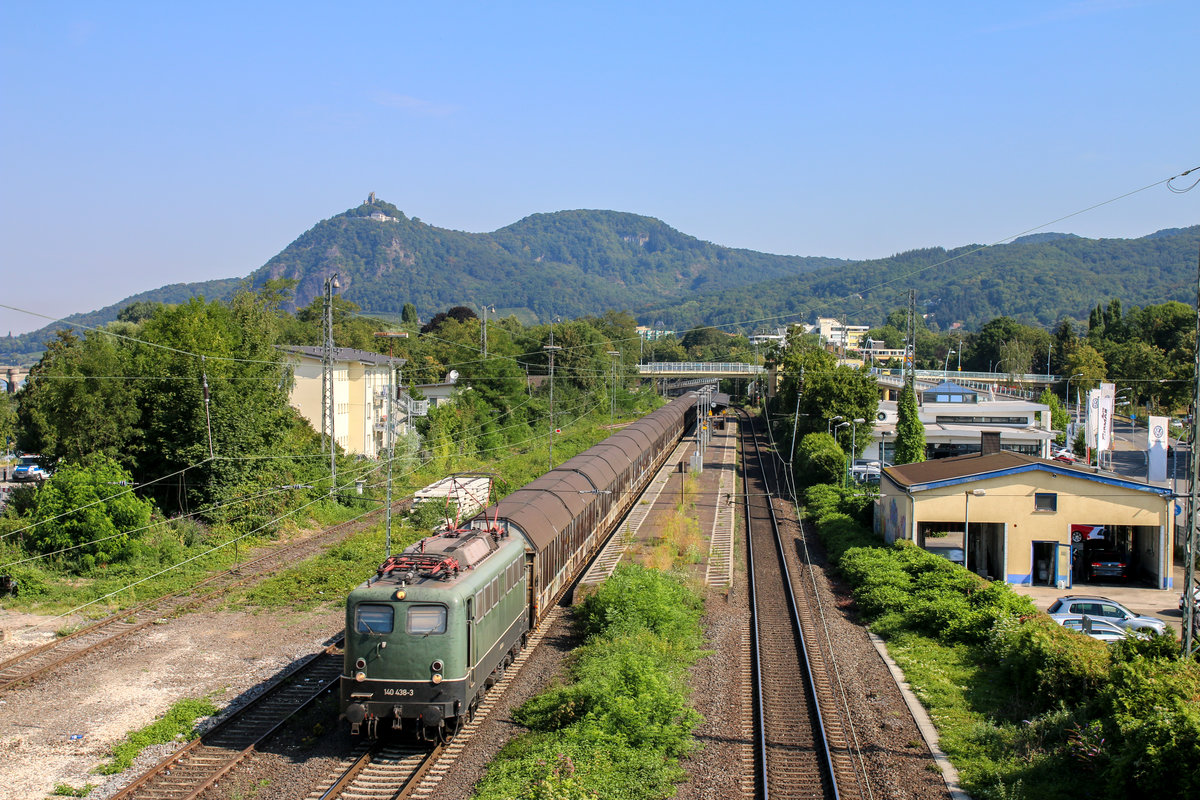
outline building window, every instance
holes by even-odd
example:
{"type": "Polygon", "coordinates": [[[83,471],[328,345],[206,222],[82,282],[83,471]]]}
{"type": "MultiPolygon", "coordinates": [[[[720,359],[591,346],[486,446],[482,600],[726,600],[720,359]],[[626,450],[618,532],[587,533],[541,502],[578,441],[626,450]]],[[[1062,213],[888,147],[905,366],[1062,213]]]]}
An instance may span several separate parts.
{"type": "Polygon", "coordinates": [[[1055,512],[1057,509],[1057,493],[1035,493],[1034,497],[1035,501],[1035,511],[1044,512],[1055,512]]]}

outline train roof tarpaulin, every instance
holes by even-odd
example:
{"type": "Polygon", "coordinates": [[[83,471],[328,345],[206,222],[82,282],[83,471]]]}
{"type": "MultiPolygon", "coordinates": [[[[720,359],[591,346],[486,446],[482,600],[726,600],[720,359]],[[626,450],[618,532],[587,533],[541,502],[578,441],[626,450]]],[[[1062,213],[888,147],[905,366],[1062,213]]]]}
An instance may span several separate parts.
{"type": "Polygon", "coordinates": [[[505,520],[516,527],[535,550],[541,552],[553,541],[556,536],[570,524],[572,516],[563,501],[550,492],[523,488],[513,492],[493,508],[486,510],[488,521],[496,517],[505,520]]]}
{"type": "Polygon", "coordinates": [[[600,455],[589,450],[572,458],[556,467],[556,471],[564,470],[577,471],[589,479],[596,490],[608,489],[615,480],[617,474],[607,459],[600,455]]]}

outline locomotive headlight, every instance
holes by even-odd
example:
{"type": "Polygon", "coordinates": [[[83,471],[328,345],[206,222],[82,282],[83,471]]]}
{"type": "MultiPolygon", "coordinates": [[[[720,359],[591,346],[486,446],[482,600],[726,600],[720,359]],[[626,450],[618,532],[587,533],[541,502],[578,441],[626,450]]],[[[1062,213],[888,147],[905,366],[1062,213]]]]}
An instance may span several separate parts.
{"type": "Polygon", "coordinates": [[[356,670],[364,670],[366,665],[366,659],[361,657],[356,660],[355,665],[356,670]]]}
{"type": "Polygon", "coordinates": [[[395,600],[404,600],[406,596],[406,593],[404,589],[398,589],[394,594],[395,600]]]}
{"type": "Polygon", "coordinates": [[[366,677],[365,672],[361,671],[357,671],[354,677],[356,682],[361,682],[365,681],[366,677]]]}
{"type": "Polygon", "coordinates": [[[443,671],[444,667],[443,661],[439,659],[432,662],[431,666],[431,670],[436,673],[439,673],[443,671]]]}
{"type": "Polygon", "coordinates": [[[439,673],[435,673],[432,677],[432,681],[435,685],[441,683],[444,677],[439,673]]]}

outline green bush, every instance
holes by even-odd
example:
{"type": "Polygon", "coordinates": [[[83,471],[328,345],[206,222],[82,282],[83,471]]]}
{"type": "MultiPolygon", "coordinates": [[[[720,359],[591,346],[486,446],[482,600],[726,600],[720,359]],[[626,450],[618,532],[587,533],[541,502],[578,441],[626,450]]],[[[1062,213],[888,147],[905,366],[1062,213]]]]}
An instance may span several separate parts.
{"type": "Polygon", "coordinates": [[[1100,717],[1111,740],[1109,764],[1104,773],[1112,797],[1200,797],[1200,773],[1194,767],[1200,760],[1200,671],[1195,663],[1178,660],[1166,662],[1143,658],[1113,665],[1109,680],[1099,693],[1100,717]]]}
{"type": "Polygon", "coordinates": [[[1073,706],[1086,703],[1107,680],[1110,662],[1109,650],[1103,643],[1064,629],[1043,614],[1023,620],[1002,621],[993,628],[989,643],[989,652],[994,655],[1017,701],[1035,710],[1044,710],[1062,703],[1073,706]]]}
{"type": "Polygon", "coordinates": [[[703,608],[700,598],[688,589],[681,580],[660,571],[631,565],[622,565],[577,607],[575,617],[579,632],[586,637],[604,635],[612,637],[645,629],[684,648],[698,647],[700,643],[698,624],[703,608]]]}
{"type": "Polygon", "coordinates": [[[624,566],[576,608],[576,625],[588,639],[576,652],[569,673],[570,682],[531,699],[513,713],[514,718],[532,731],[510,743],[490,766],[477,791],[476,798],[553,798],[557,800],[583,800],[597,797],[642,800],[674,796],[676,783],[685,777],[677,759],[691,748],[691,732],[701,717],[688,704],[688,668],[699,656],[701,602],[680,578],[638,566],[624,566]]]}
{"type": "Polygon", "coordinates": [[[797,448],[796,470],[798,479],[802,485],[815,484],[842,483],[846,471],[847,461],[845,453],[834,437],[825,433],[814,433],[804,436],[797,448]]]}

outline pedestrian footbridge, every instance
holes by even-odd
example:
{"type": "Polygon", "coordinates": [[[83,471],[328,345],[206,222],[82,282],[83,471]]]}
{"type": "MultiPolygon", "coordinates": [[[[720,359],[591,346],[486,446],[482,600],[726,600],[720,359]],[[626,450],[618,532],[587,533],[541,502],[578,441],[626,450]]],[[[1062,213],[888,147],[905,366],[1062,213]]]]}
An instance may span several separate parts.
{"type": "Polygon", "coordinates": [[[638,365],[639,376],[658,378],[745,378],[766,375],[765,367],[753,364],[741,363],[687,362],[655,362],[638,365]]]}

